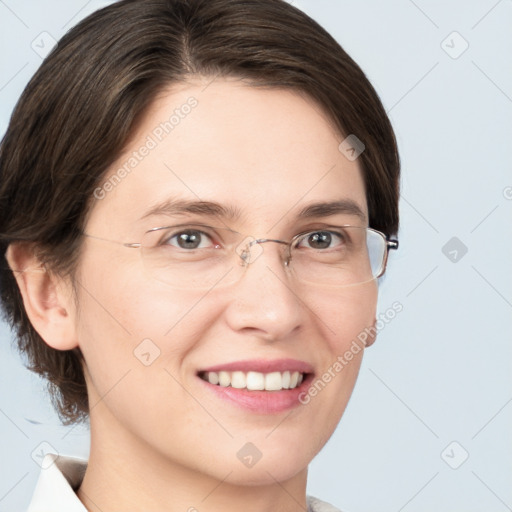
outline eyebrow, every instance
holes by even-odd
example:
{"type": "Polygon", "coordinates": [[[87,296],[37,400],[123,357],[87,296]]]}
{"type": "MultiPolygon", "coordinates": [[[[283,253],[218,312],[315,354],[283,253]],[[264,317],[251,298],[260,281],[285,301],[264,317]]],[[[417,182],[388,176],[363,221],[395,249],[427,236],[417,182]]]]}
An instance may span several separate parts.
{"type": "Polygon", "coordinates": [[[297,216],[299,219],[317,217],[324,217],[339,214],[346,214],[356,216],[366,223],[367,219],[367,216],[356,202],[350,199],[342,199],[337,201],[325,202],[320,202],[312,203],[306,206],[299,212],[297,216]]]}
{"type": "MultiPolygon", "coordinates": [[[[164,215],[171,216],[193,214],[198,214],[210,217],[219,217],[227,220],[234,221],[240,219],[242,212],[239,208],[231,205],[223,205],[218,202],[197,200],[176,199],[165,201],[154,206],[143,215],[141,219],[156,215],[164,215]]],[[[323,202],[317,202],[311,203],[303,207],[298,213],[296,219],[305,219],[322,217],[326,217],[338,214],[346,214],[358,217],[362,222],[367,222],[367,216],[356,202],[350,199],[340,199],[335,201],[323,202]]]]}

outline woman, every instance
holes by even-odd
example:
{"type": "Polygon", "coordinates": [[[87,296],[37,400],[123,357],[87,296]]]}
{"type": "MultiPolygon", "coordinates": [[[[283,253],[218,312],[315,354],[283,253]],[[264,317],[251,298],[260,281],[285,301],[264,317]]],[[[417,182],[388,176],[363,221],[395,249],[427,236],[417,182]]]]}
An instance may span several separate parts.
{"type": "Polygon", "coordinates": [[[64,424],[89,420],[91,433],[90,459],[86,461],[48,454],[29,510],[259,511],[336,510],[306,494],[307,467],[337,427],[354,386],[365,347],[373,343],[378,279],[384,272],[389,249],[397,248],[399,159],[393,131],[379,98],[359,67],[317,23],[283,0],[123,0],[89,16],[65,35],[32,79],[15,110],[0,150],[0,233],[6,264],[1,275],[2,304],[34,369],[48,379],[53,399],[64,424]]]}

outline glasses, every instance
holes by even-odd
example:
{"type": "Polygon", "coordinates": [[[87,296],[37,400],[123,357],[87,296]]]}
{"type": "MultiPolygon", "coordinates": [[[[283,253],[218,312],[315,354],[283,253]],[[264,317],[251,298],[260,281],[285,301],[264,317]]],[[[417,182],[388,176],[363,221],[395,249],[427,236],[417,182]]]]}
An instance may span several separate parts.
{"type": "Polygon", "coordinates": [[[292,279],[315,285],[342,287],[365,283],[378,278],[385,273],[389,249],[398,249],[398,240],[389,239],[382,233],[371,228],[346,225],[311,230],[297,234],[289,241],[270,239],[255,239],[225,227],[214,227],[202,224],[181,224],[154,228],[146,232],[139,243],[124,243],[97,237],[83,233],[87,237],[119,244],[127,248],[140,249],[144,267],[152,278],[178,288],[210,288],[215,285],[228,285],[237,282],[243,274],[243,270],[263,253],[262,243],[273,242],[280,245],[285,269],[292,279]]]}

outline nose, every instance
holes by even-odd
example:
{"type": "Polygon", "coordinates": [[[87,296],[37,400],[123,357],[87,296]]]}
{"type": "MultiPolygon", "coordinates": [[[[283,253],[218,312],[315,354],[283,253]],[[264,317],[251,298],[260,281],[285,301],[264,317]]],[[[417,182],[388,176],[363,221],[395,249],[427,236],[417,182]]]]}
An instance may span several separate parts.
{"type": "Polygon", "coordinates": [[[226,321],[233,330],[252,334],[268,341],[274,341],[286,338],[299,329],[303,322],[304,316],[304,308],[293,281],[289,279],[289,272],[285,265],[286,256],[285,245],[280,245],[278,240],[266,239],[248,245],[249,253],[240,254],[242,268],[237,269],[241,274],[239,280],[231,286],[227,292],[228,302],[225,312],[226,321]],[[263,245],[263,241],[276,243],[267,243],[263,245]]]}

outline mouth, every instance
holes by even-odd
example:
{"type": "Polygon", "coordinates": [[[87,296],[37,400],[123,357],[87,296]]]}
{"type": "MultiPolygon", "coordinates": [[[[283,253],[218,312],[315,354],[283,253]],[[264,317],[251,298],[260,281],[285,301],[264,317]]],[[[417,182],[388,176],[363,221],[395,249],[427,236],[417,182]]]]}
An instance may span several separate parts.
{"type": "Polygon", "coordinates": [[[224,401],[243,409],[263,414],[276,413],[288,410],[301,404],[300,397],[309,386],[313,379],[314,375],[312,366],[304,362],[290,359],[272,360],[264,360],[242,361],[220,365],[198,371],[197,375],[204,386],[216,396],[224,401]]]}

